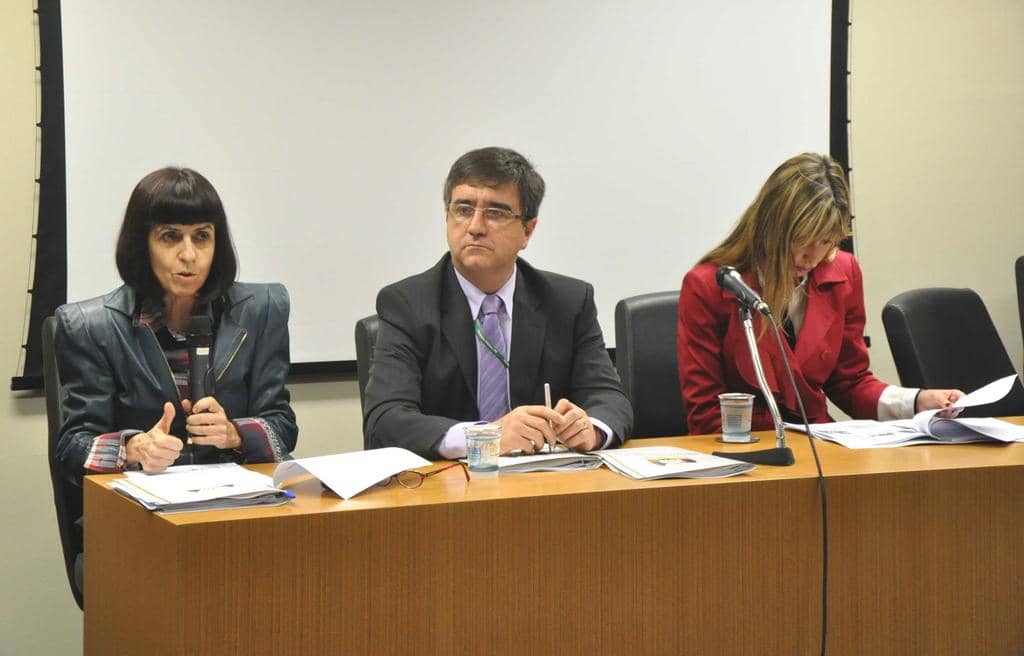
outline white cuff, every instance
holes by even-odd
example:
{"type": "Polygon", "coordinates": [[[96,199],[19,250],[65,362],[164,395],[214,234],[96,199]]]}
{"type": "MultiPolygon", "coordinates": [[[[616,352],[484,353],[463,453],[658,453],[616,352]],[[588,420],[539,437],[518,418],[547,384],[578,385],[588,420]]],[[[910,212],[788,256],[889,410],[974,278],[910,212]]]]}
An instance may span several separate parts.
{"type": "Polygon", "coordinates": [[[915,413],[915,401],[920,388],[906,388],[890,385],[883,390],[878,402],[877,416],[879,421],[886,421],[912,418],[915,413]]]}
{"type": "Polygon", "coordinates": [[[455,424],[449,428],[438,447],[438,451],[443,458],[450,460],[455,460],[467,457],[467,452],[465,432],[465,427],[485,423],[487,422],[471,422],[462,422],[455,424]]]}
{"type": "Polygon", "coordinates": [[[604,438],[595,450],[600,450],[608,448],[612,443],[614,438],[614,434],[610,427],[602,421],[591,416],[589,418],[592,424],[603,433],[604,438]]]}

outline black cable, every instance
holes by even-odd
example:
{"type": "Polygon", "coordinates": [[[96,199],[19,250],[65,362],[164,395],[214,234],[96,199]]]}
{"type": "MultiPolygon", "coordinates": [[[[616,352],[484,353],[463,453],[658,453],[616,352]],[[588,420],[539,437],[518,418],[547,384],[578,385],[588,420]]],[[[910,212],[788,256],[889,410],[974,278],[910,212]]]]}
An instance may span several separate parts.
{"type": "Polygon", "coordinates": [[[795,395],[800,413],[816,465],[821,503],[822,523],[822,547],[823,551],[822,590],[821,647],[820,656],[825,656],[827,639],[828,599],[828,581],[829,557],[827,498],[825,481],[820,462],[803,403],[795,382],[793,374],[781,340],[779,328],[773,317],[769,316],[779,351],[795,395]]]}

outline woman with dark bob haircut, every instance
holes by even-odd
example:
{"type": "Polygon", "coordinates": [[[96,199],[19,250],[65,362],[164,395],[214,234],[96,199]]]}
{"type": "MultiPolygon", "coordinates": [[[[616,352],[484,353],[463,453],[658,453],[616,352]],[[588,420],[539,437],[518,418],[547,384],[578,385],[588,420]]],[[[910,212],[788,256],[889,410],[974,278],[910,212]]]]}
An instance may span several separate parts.
{"type": "Polygon", "coordinates": [[[919,410],[947,407],[964,394],[958,390],[919,390],[888,385],[872,374],[863,334],[865,315],[861,269],[852,255],[836,248],[851,232],[849,193],[842,167],[828,156],[804,152],[784,162],[771,175],[729,236],[686,274],[682,285],[678,314],[677,351],[682,398],[691,435],[721,432],[719,393],[740,392],[755,394],[752,424],[754,430],[772,429],[774,423],[759,389],[733,295],[717,286],[716,271],[722,265],[735,267],[749,286],[759,292],[788,337],[781,354],[762,316],[758,315],[757,341],[767,378],[786,421],[801,421],[782,358],[789,360],[810,423],[829,422],[826,396],[850,416],[860,419],[907,419],[919,410]]]}
{"type": "Polygon", "coordinates": [[[247,463],[279,461],[295,447],[298,430],[284,381],[289,367],[288,294],[281,284],[251,284],[236,282],[237,262],[221,200],[208,179],[187,168],[165,168],[149,174],[137,184],[128,202],[117,243],[116,263],[125,284],[104,296],[62,306],[57,311],[56,348],[65,414],[56,454],[67,476],[79,485],[84,474],[137,469],[156,473],[174,464],[233,462],[247,463]],[[203,380],[204,395],[190,390],[188,332],[212,343],[209,371],[203,380]]]}

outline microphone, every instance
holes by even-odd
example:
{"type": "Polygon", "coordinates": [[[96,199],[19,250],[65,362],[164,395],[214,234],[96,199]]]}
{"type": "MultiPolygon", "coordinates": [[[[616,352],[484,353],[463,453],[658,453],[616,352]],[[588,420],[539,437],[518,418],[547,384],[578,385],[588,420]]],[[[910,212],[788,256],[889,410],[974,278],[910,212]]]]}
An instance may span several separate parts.
{"type": "Polygon", "coordinates": [[[751,309],[766,316],[777,335],[778,328],[767,304],[743,280],[734,267],[722,266],[717,270],[716,279],[720,287],[735,294],[739,303],[739,312],[756,377],[763,395],[771,413],[776,431],[776,448],[744,452],[712,452],[715,455],[758,464],[781,466],[793,465],[795,461],[791,449],[787,446],[783,421],[775,399],[764,375],[763,366],[753,331],[751,309]]]}
{"type": "Polygon", "coordinates": [[[722,289],[732,292],[741,304],[766,316],[771,316],[770,309],[760,296],[747,285],[734,267],[730,266],[722,266],[717,269],[716,277],[717,283],[722,289]]]}
{"type": "Polygon", "coordinates": [[[189,385],[192,404],[203,398],[213,394],[210,376],[211,349],[213,341],[212,319],[206,306],[202,306],[198,312],[189,317],[186,332],[186,341],[189,357],[189,385]]]}

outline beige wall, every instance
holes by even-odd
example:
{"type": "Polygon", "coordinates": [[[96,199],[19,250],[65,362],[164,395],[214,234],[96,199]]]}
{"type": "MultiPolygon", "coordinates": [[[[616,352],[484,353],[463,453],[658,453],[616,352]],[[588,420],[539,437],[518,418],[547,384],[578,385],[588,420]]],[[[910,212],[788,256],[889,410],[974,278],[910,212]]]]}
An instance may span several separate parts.
{"type": "MultiPolygon", "coordinates": [[[[874,366],[885,379],[896,380],[878,316],[886,299],[910,287],[944,285],[975,287],[983,296],[1018,367],[1023,357],[1010,265],[1024,251],[1024,223],[1014,199],[1024,182],[1021,132],[1016,124],[1024,98],[1019,62],[1024,60],[1024,6],[1017,2],[959,3],[853,2],[851,115],[853,119],[852,160],[858,219],[858,252],[864,266],[874,366]]],[[[0,543],[3,594],[0,600],[0,653],[74,653],[81,648],[81,616],[66,588],[47,472],[44,403],[38,394],[7,393],[0,398],[0,418],[5,428],[1,446],[8,500],[2,507],[5,537],[0,543]]],[[[0,265],[2,303],[9,320],[0,323],[0,371],[16,375],[30,258],[34,205],[36,95],[34,26],[31,0],[0,0],[0,214],[0,225],[9,247],[0,265]]],[[[291,385],[301,430],[297,456],[355,450],[362,445],[356,383],[307,381],[291,385]]],[[[347,329],[337,338],[352,339],[347,329]]]]}
{"type": "Polygon", "coordinates": [[[858,257],[863,265],[873,367],[882,379],[898,382],[879,314],[887,300],[906,289],[941,286],[973,288],[982,297],[1019,373],[1024,359],[1012,263],[1024,253],[1024,214],[1020,200],[1024,177],[1024,132],[1021,128],[1024,80],[1020,62],[1024,61],[1024,3],[1014,0],[967,2],[956,0],[891,2],[883,0],[854,0],[851,4],[851,159],[858,257]]]}
{"type": "MultiPolygon", "coordinates": [[[[0,420],[4,428],[0,446],[4,468],[3,484],[9,500],[0,505],[0,523],[5,529],[0,545],[0,653],[76,653],[80,648],[81,616],[66,587],[48,477],[45,409],[41,396],[7,393],[0,396],[0,420]]],[[[0,369],[5,377],[18,373],[23,331],[22,318],[29,278],[34,205],[36,95],[34,26],[31,0],[0,0],[0,200],[0,228],[8,245],[5,258],[0,259],[0,276],[4,281],[0,298],[6,317],[0,324],[0,369]]]]}

